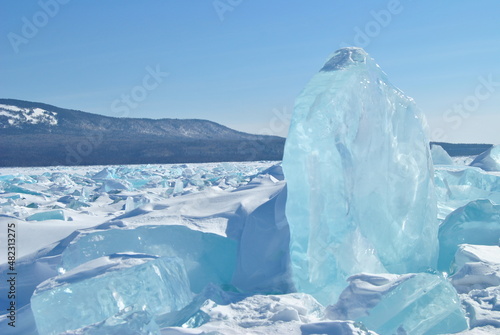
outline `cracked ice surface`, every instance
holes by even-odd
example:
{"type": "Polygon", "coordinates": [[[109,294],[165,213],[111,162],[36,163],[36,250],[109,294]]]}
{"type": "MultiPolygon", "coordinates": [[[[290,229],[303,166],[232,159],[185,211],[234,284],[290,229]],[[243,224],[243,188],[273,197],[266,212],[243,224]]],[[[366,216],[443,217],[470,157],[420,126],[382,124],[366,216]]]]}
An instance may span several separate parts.
{"type": "Polygon", "coordinates": [[[448,154],[440,145],[434,144],[433,144],[431,148],[431,152],[432,160],[434,165],[452,165],[454,164],[453,160],[448,154]]]}

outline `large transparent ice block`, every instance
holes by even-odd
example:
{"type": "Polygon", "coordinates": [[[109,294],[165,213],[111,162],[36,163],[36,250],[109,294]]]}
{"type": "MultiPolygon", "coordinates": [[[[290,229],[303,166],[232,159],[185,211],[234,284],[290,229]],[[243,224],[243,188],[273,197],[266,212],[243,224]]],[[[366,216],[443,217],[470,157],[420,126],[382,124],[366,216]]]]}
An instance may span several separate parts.
{"type": "Polygon", "coordinates": [[[192,298],[192,294],[189,288],[189,281],[182,261],[175,258],[162,258],[140,254],[117,254],[99,258],[83,264],[65,273],[42,282],[37,288],[31,299],[31,306],[39,334],[58,334],[63,331],[85,327],[105,320],[124,311],[135,312],[146,311],[154,315],[179,310],[188,304],[192,298]]]}
{"type": "Polygon", "coordinates": [[[433,169],[423,117],[413,101],[390,83],[377,64],[360,48],[345,48],[337,51],[307,85],[296,101],[284,154],[283,167],[288,189],[286,212],[291,231],[291,259],[295,285],[299,291],[311,294],[322,303],[334,303],[349,276],[361,272],[379,273],[384,272],[398,273],[417,272],[436,265],[437,247],[436,201],[433,180],[433,169]]]}
{"type": "Polygon", "coordinates": [[[361,322],[367,327],[382,335],[404,334],[417,335],[449,334],[468,329],[467,321],[457,293],[451,284],[444,278],[438,275],[430,273],[419,273],[402,275],[386,274],[359,274],[349,278],[350,284],[341,294],[337,304],[327,309],[327,316],[332,319],[339,320],[355,320],[361,322]]]}

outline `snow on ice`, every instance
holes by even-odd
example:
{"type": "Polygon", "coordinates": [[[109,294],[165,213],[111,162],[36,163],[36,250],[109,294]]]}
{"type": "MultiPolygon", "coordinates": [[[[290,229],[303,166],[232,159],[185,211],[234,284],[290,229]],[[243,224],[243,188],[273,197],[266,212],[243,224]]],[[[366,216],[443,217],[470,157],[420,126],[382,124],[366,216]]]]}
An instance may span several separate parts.
{"type": "Polygon", "coordinates": [[[500,238],[500,205],[493,204],[490,200],[486,199],[473,200],[465,206],[459,208],[450,214],[441,225],[439,231],[440,253],[439,262],[438,266],[440,271],[448,271],[454,256],[460,244],[498,245],[500,238]]]}
{"type": "Polygon", "coordinates": [[[470,165],[473,166],[478,167],[486,171],[500,171],[500,145],[495,145],[483,153],[478,156],[472,161],[470,165]]]}

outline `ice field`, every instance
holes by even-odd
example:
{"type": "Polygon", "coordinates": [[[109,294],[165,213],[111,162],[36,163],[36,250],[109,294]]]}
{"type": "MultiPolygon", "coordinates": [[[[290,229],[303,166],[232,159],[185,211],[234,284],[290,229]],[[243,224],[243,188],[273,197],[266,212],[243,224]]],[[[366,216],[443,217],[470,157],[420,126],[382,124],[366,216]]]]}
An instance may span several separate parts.
{"type": "Polygon", "coordinates": [[[499,334],[500,328],[500,181],[498,145],[476,157],[451,158],[440,146],[429,148],[424,119],[414,102],[391,84],[378,66],[362,49],[346,48],[335,53],[297,99],[283,162],[264,162],[70,167],[0,168],[0,270],[2,274],[0,334],[309,334],[366,335],[499,334]],[[15,262],[7,257],[11,231],[15,231],[15,262]]]}
{"type": "MultiPolygon", "coordinates": [[[[414,320],[423,311],[436,316],[439,301],[452,306],[452,324],[487,329],[500,324],[500,312],[496,301],[500,294],[500,263],[498,242],[500,231],[500,174],[462,165],[437,165],[435,171],[439,215],[442,219],[439,242],[449,250],[440,257],[441,273],[404,274],[358,274],[349,278],[337,303],[324,306],[307,293],[296,293],[289,273],[288,247],[289,233],[284,211],[284,182],[278,162],[254,162],[150,166],[68,167],[1,169],[1,209],[0,224],[17,223],[17,303],[18,311],[16,329],[10,328],[5,314],[0,318],[2,334],[36,334],[36,323],[42,335],[87,327],[81,334],[106,334],[116,331],[125,334],[197,334],[212,331],[228,334],[305,333],[309,330],[343,334],[367,334],[370,328],[354,322],[370,323],[371,309],[389,304],[394,319],[407,306],[423,306],[420,312],[413,311],[408,320],[414,320]],[[430,297],[424,291],[430,287],[441,294],[430,297]],[[410,288],[413,292],[412,301],[407,295],[410,288]]],[[[2,233],[1,274],[7,273],[5,256],[6,234],[2,233]]],[[[2,286],[1,305],[6,306],[6,293],[2,286]]]]}

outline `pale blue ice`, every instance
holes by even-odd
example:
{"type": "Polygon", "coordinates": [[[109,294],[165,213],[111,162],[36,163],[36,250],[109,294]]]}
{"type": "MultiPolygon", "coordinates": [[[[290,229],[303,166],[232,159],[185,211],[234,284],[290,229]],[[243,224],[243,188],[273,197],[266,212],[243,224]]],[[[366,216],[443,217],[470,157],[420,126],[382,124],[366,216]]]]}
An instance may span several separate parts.
{"type": "Polygon", "coordinates": [[[417,272],[436,266],[438,249],[435,194],[433,180],[433,169],[423,117],[413,101],[390,83],[385,74],[363,49],[345,48],[337,51],[318,73],[312,78],[296,101],[284,152],[283,167],[288,189],[286,212],[291,231],[291,258],[294,282],[299,291],[309,293],[323,303],[334,303],[350,275],[361,272],[380,273],[384,272],[399,273],[417,272]]]}
{"type": "Polygon", "coordinates": [[[145,311],[154,315],[178,310],[189,304],[192,298],[192,294],[189,288],[189,280],[182,262],[175,258],[160,258],[148,255],[128,253],[111,255],[93,260],[65,273],[42,282],[37,288],[31,299],[31,306],[38,330],[41,335],[50,334],[58,334],[63,331],[80,328],[104,321],[125,312],[129,313],[145,311]]]}
{"type": "Polygon", "coordinates": [[[449,334],[468,329],[467,321],[457,293],[449,281],[439,275],[431,273],[419,273],[417,274],[394,275],[388,274],[384,275],[360,274],[349,278],[350,285],[343,291],[337,304],[327,308],[327,316],[332,319],[339,320],[355,320],[361,322],[369,329],[383,335],[403,334],[414,335],[426,335],[449,334]]]}
{"type": "Polygon", "coordinates": [[[479,199],[471,202],[464,206],[459,208],[450,214],[439,228],[439,241],[440,245],[439,266],[439,270],[444,271],[450,271],[451,264],[460,244],[490,245],[498,245],[500,241],[500,205],[495,204],[487,199],[479,199]]]}
{"type": "Polygon", "coordinates": [[[500,171],[500,145],[496,145],[479,155],[472,161],[470,165],[473,166],[478,167],[486,171],[500,171]]]}

